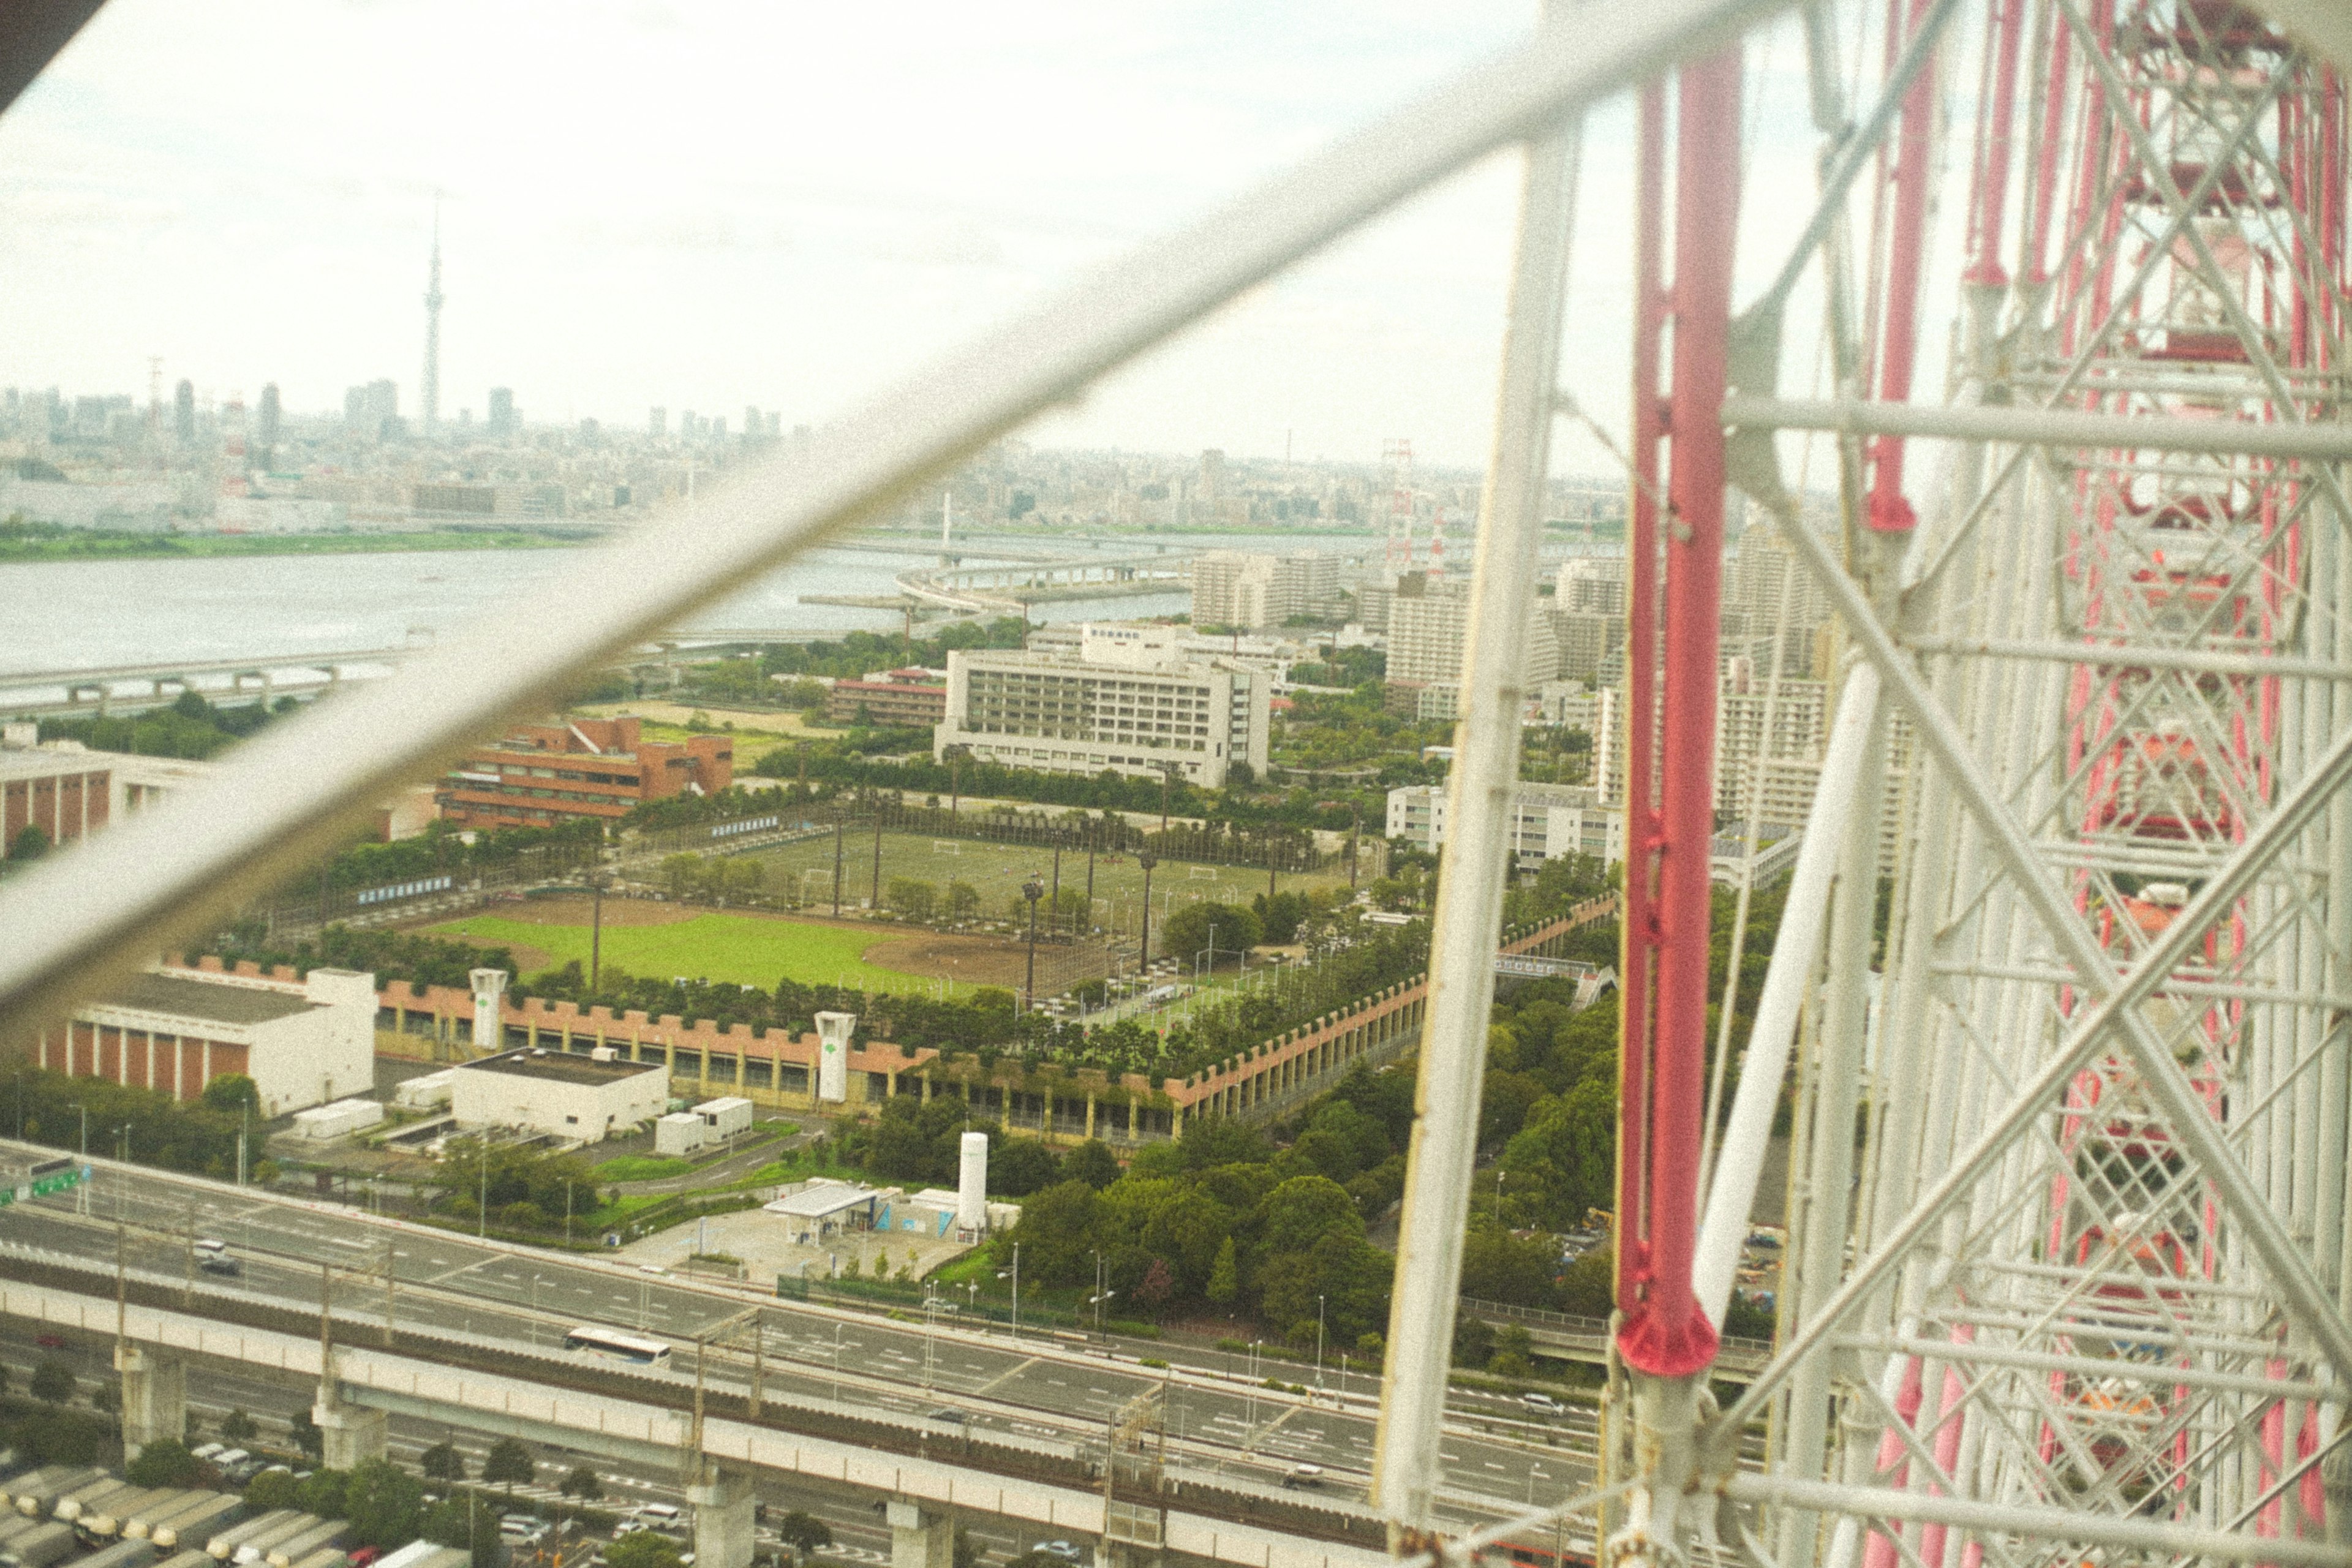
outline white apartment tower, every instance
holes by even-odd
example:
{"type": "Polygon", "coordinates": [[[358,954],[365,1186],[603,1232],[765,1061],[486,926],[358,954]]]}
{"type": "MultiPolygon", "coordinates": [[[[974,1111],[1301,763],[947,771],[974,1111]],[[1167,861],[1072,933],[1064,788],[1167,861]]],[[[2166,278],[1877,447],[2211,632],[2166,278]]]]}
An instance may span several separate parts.
{"type": "Polygon", "coordinates": [[[1319,612],[1340,594],[1338,559],[1311,552],[1285,555],[1213,550],[1193,560],[1192,617],[1194,626],[1228,626],[1252,629],[1278,627],[1293,616],[1319,612]]]}

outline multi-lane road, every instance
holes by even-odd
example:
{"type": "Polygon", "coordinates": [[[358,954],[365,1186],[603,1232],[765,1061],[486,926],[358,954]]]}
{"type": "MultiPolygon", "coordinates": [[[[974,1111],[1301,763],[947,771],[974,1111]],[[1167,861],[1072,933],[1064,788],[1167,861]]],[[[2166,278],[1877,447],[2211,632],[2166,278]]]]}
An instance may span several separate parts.
{"type": "MultiPolygon", "coordinates": [[[[112,1268],[120,1230],[129,1266],[151,1273],[184,1274],[193,1238],[220,1240],[244,1268],[236,1280],[195,1274],[198,1289],[243,1291],[277,1303],[315,1305],[324,1287],[353,1337],[372,1340],[383,1309],[388,1262],[396,1323],[551,1348],[581,1322],[644,1330],[682,1347],[759,1302],[766,1395],[824,1400],[1027,1437],[1100,1446],[1107,1418],[1141,1393],[1165,1384],[1169,1466],[1271,1484],[1302,1463],[1322,1468],[1326,1494],[1361,1500],[1369,1485],[1376,1386],[1361,1373],[1306,1398],[1254,1385],[1241,1356],[1148,1341],[1081,1345],[1061,1336],[1010,1336],[796,1302],[605,1261],[470,1239],[431,1228],[384,1222],[353,1210],[101,1163],[87,1195],[62,1194],[0,1208],[0,1268],[10,1250],[67,1256],[112,1268]],[[1166,1370],[1138,1364],[1142,1354],[1172,1363],[1166,1370]]],[[[1586,1412],[1545,1420],[1493,1395],[1457,1394],[1444,1447],[1447,1510],[1466,1523],[1580,1490],[1591,1474],[1592,1434],[1586,1412]]],[[[709,1369],[714,1386],[746,1382],[749,1352],[740,1341],[709,1369]]],[[[691,1379],[692,1351],[676,1355],[677,1375],[691,1379]]],[[[1281,1366],[1286,1380],[1312,1374],[1281,1366]]]]}

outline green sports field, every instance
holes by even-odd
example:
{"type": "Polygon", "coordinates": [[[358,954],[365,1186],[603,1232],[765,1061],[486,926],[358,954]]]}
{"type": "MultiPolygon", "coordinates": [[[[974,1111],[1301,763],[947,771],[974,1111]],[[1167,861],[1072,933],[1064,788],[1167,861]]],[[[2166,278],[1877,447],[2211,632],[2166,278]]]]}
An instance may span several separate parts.
{"type": "MultiPolygon", "coordinates": [[[[1000,921],[1013,916],[1023,882],[1031,876],[1051,882],[1055,857],[1049,848],[886,832],[882,841],[881,881],[886,900],[890,881],[902,879],[929,882],[942,899],[950,882],[966,881],[980,895],[982,916],[1000,921]]],[[[1246,906],[1268,887],[1264,868],[1163,861],[1152,877],[1156,922],[1171,910],[1197,900],[1246,906]]],[[[834,886],[835,840],[829,835],[753,854],[763,867],[765,892],[798,900],[806,908],[829,910],[834,886]]],[[[1131,854],[1097,857],[1094,873],[1095,921],[1108,929],[1131,930],[1137,922],[1143,878],[1131,854]]],[[[874,837],[852,830],[842,841],[842,896],[845,909],[859,909],[874,889],[874,837]]],[[[1335,873],[1283,874],[1280,891],[1347,886],[1343,867],[1335,873]]],[[[1065,891],[1087,888],[1087,859],[1084,851],[1064,850],[1059,882],[1065,891]]]]}
{"type": "MultiPolygon", "coordinates": [[[[916,978],[906,972],[866,963],[862,953],[898,931],[865,931],[827,925],[714,912],[667,924],[604,924],[602,941],[602,961],[640,976],[688,978],[771,987],[782,977],[807,984],[842,984],[903,990],[916,978]]],[[[479,914],[425,928],[432,934],[463,937],[475,942],[536,949],[550,955],[551,968],[576,958],[584,967],[590,960],[591,931],[585,924],[546,924],[479,914]]]]}

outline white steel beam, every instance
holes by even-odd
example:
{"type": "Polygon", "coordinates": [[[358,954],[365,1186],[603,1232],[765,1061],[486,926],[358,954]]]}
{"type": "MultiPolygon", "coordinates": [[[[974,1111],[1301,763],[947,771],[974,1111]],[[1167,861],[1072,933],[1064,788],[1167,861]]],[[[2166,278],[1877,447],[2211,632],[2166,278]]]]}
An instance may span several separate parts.
{"type": "Polygon", "coordinates": [[[2106,640],[2073,641],[1911,635],[1901,637],[1902,647],[1917,654],[2011,658],[2100,668],[2173,670],[2185,673],[2352,682],[2352,663],[2235,652],[2221,647],[2164,647],[2124,644],[2106,640]]]}
{"type": "Polygon", "coordinates": [[[536,589],[573,613],[455,639],[365,690],[348,692],[241,745],[219,773],[10,882],[0,897],[0,1036],[12,1040],[335,847],[382,794],[439,770],[500,721],[558,703],[580,671],[656,633],[910,489],[1380,212],[1494,151],[1539,134],[1601,98],[1683,58],[1710,52],[1790,0],[1627,0],[1591,6],[1246,193],[1209,216],[1094,271],[820,434],[803,460],[772,459],[675,520],[627,535],[536,589]]]}
{"type": "Polygon", "coordinates": [[[1429,1531],[1444,1469],[1440,1451],[1494,987],[1494,957],[1512,864],[1521,721],[1526,700],[1525,629],[1543,522],[1574,211],[1575,130],[1533,141],[1528,147],[1496,423],[1476,544],[1446,832],[1433,931],[1416,1106],[1402,1203],[1383,1394],[1375,1436],[1372,1503],[1388,1515],[1398,1544],[1429,1531]]]}
{"type": "Polygon", "coordinates": [[[1741,1074],[1706,1202],[1694,1260],[1694,1292],[1709,1319],[1720,1330],[1748,1228],[1754,1196],[1779,1103],[1800,1016],[1811,992],[1825,942],[1830,900],[1853,816],[1861,811],[1875,839],[1876,788],[1865,791],[1863,774],[1879,701],[1879,679],[1868,664],[1856,664],[1843,685],[1832,733],[1750,1032],[1741,1074]]]}
{"type": "Polygon", "coordinates": [[[1726,398],[1722,418],[1727,428],[1829,432],[1852,436],[1893,435],[2111,451],[2164,451],[2263,457],[2318,462],[2352,462],[2352,426],[2263,423],[2243,420],[2104,415],[2010,405],[1921,405],[1858,400],[1789,400],[1742,395],[1726,398]]]}

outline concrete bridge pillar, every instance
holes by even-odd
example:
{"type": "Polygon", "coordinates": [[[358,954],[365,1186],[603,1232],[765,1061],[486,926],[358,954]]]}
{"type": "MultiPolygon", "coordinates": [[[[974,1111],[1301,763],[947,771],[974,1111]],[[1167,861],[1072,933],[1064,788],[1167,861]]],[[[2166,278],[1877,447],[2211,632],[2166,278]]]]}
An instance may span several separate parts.
{"type": "Polygon", "coordinates": [[[126,1455],[134,1457],[147,1444],[161,1440],[184,1438],[187,1426],[185,1363],[144,1346],[124,1343],[117,1347],[114,1360],[121,1378],[122,1437],[126,1455]]]}
{"type": "Polygon", "coordinates": [[[886,1511],[892,1536],[891,1568],[951,1568],[953,1555],[952,1521],[948,1515],[928,1510],[914,1501],[894,1499],[887,1504],[886,1511]]]}
{"type": "Polygon", "coordinates": [[[748,1479],[740,1474],[722,1471],[712,1467],[699,1482],[688,1486],[685,1495],[694,1510],[693,1540],[697,1568],[750,1568],[755,1552],[754,1496],[748,1479]]]}
{"type": "Polygon", "coordinates": [[[332,1381],[321,1381],[312,1410],[312,1419],[324,1438],[320,1463],[325,1468],[347,1471],[365,1460],[386,1458],[387,1414],[342,1402],[332,1381]]]}

